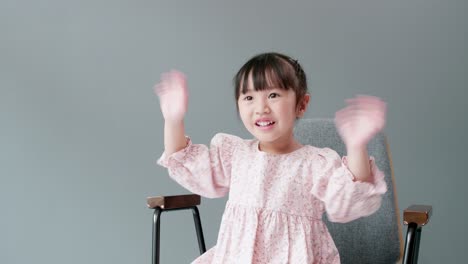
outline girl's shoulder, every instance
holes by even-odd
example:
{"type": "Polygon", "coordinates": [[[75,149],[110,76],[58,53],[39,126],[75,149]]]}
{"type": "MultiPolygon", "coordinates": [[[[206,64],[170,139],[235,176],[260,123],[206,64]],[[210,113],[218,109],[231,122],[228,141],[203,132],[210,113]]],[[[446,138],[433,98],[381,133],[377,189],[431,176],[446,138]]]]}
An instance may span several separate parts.
{"type": "Polygon", "coordinates": [[[212,142],[234,142],[234,143],[243,141],[244,139],[241,138],[237,136],[225,133],[218,133],[214,135],[212,139],[212,142]]]}
{"type": "Polygon", "coordinates": [[[253,140],[244,139],[237,136],[225,133],[218,133],[213,136],[211,143],[212,145],[221,146],[249,146],[249,145],[253,144],[253,140]]]}
{"type": "Polygon", "coordinates": [[[313,157],[312,161],[329,161],[339,159],[341,158],[338,153],[334,150],[330,148],[326,147],[318,147],[310,145],[305,145],[304,147],[308,157],[313,157]]]}

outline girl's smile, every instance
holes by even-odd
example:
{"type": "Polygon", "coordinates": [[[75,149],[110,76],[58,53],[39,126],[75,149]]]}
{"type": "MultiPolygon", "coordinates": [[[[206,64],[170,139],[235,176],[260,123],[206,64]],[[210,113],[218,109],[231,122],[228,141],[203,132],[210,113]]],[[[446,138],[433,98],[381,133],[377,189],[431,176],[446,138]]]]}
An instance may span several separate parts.
{"type": "Polygon", "coordinates": [[[268,130],[272,129],[276,122],[269,119],[263,118],[259,118],[255,123],[256,126],[263,130],[268,130]]]}

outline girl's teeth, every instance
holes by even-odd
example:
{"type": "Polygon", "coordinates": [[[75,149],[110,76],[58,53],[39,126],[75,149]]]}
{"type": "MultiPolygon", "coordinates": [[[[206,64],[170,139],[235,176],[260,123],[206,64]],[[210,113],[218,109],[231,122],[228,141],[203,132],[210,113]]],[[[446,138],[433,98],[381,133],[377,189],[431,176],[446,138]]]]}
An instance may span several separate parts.
{"type": "Polygon", "coordinates": [[[267,126],[273,124],[273,122],[269,121],[271,122],[258,122],[256,123],[260,126],[267,126]]]}

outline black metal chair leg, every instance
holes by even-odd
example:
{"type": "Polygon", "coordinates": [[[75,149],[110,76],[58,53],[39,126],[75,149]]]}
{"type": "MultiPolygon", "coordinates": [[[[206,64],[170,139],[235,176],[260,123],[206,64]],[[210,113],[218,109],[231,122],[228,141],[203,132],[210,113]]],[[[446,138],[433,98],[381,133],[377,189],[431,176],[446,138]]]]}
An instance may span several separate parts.
{"type": "Polygon", "coordinates": [[[160,208],[155,208],[153,218],[153,235],[152,256],[152,263],[155,264],[159,264],[160,260],[159,258],[160,254],[160,218],[162,211],[160,208]]]}
{"type": "Polygon", "coordinates": [[[200,254],[202,254],[206,252],[206,248],[204,240],[204,237],[201,224],[200,215],[197,207],[195,206],[193,207],[192,208],[193,216],[196,230],[198,242],[199,246],[200,254]]]}
{"type": "Polygon", "coordinates": [[[415,223],[412,223],[408,224],[407,234],[404,252],[403,262],[401,263],[406,264],[417,264],[414,262],[415,258],[415,248],[417,232],[418,225],[415,223]]]}
{"type": "Polygon", "coordinates": [[[193,215],[197,236],[200,251],[200,255],[206,252],[206,248],[201,223],[200,215],[197,206],[186,207],[165,209],[158,207],[155,208],[153,219],[153,236],[152,259],[152,264],[160,264],[160,221],[162,212],[167,211],[176,211],[181,210],[192,209],[193,215]]]}
{"type": "Polygon", "coordinates": [[[414,256],[413,254],[413,256],[414,262],[412,263],[417,264],[418,262],[419,251],[419,247],[420,241],[422,228],[420,227],[419,226],[416,230],[415,235],[414,256]]]}

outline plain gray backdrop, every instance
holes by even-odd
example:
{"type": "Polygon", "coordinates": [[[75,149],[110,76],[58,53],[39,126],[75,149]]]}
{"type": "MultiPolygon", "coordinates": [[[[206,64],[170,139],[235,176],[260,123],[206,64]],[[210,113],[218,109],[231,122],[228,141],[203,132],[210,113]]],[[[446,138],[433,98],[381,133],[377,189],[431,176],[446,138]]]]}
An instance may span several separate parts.
{"type": "MultiPolygon", "coordinates": [[[[388,102],[387,134],[392,153],[400,211],[411,204],[431,204],[434,208],[433,218],[422,234],[420,263],[458,263],[465,259],[468,233],[466,228],[467,178],[467,91],[468,81],[467,28],[467,2],[463,0],[404,0],[252,1],[230,1],[86,0],[80,1],[48,0],[42,1],[0,0],[0,264],[49,263],[150,263],[152,211],[146,208],[146,196],[188,193],[169,178],[166,171],[154,163],[163,151],[163,120],[152,87],[163,72],[176,68],[186,73],[190,92],[189,112],[186,119],[186,130],[194,142],[207,144],[216,132],[226,132],[249,138],[236,113],[232,78],[242,64],[256,53],[271,51],[283,52],[298,59],[307,73],[312,98],[306,117],[333,117],[334,113],[345,105],[344,100],[357,94],[369,94],[381,97],[388,102]]],[[[162,263],[188,263],[198,255],[195,233],[190,212],[178,212],[162,217],[162,263]]],[[[225,199],[203,199],[200,210],[208,248],[215,243],[225,199]]]]}

